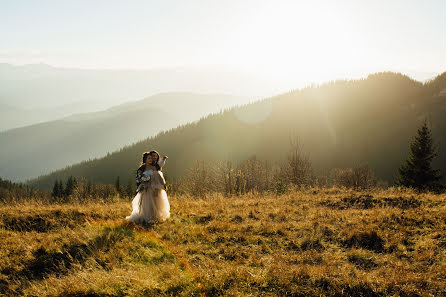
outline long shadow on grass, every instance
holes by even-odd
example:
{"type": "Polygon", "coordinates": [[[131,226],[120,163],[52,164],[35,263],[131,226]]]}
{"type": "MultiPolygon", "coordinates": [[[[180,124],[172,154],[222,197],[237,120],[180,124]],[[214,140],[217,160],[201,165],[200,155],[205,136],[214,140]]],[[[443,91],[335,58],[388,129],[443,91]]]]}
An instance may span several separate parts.
{"type": "Polygon", "coordinates": [[[23,216],[12,216],[8,215],[3,217],[2,220],[3,227],[7,230],[19,232],[29,232],[33,231],[41,233],[48,232],[63,227],[68,227],[72,228],[85,223],[89,219],[97,219],[101,217],[96,214],[87,214],[74,210],[62,211],[56,210],[45,213],[23,216]]]}
{"type": "MultiPolygon", "coordinates": [[[[112,247],[115,243],[121,240],[125,237],[131,237],[133,234],[133,230],[116,226],[115,228],[105,228],[101,235],[98,236],[88,242],[62,246],[61,251],[46,251],[44,247],[39,248],[33,253],[34,258],[24,264],[24,268],[18,271],[7,268],[0,272],[8,276],[8,281],[22,284],[22,289],[26,280],[38,280],[42,279],[47,275],[61,275],[65,274],[72,268],[73,264],[82,264],[97,251],[106,251],[112,247]]],[[[0,293],[9,293],[6,286],[0,286],[0,293]]],[[[98,263],[102,266],[106,269],[106,263],[98,263]]]]}
{"type": "Polygon", "coordinates": [[[404,209],[412,209],[420,207],[423,203],[422,201],[414,197],[406,198],[408,197],[393,197],[375,198],[371,195],[363,194],[358,196],[352,195],[347,197],[343,197],[339,199],[330,199],[320,202],[320,205],[328,207],[334,209],[342,210],[351,209],[369,209],[379,207],[388,207],[404,209]]]}
{"type": "Polygon", "coordinates": [[[61,248],[62,252],[48,252],[42,247],[34,252],[34,259],[29,262],[21,272],[25,276],[29,279],[42,279],[45,274],[64,274],[72,267],[73,263],[82,264],[94,253],[100,250],[109,250],[116,242],[121,240],[125,237],[130,237],[134,234],[132,230],[119,227],[112,228],[106,227],[101,235],[100,235],[91,240],[86,244],[81,244],[65,245],[61,248]]]}
{"type": "Polygon", "coordinates": [[[125,228],[130,230],[141,231],[149,231],[154,229],[157,224],[161,224],[158,222],[151,222],[135,223],[126,221],[126,222],[121,225],[122,228],[125,228]]]}

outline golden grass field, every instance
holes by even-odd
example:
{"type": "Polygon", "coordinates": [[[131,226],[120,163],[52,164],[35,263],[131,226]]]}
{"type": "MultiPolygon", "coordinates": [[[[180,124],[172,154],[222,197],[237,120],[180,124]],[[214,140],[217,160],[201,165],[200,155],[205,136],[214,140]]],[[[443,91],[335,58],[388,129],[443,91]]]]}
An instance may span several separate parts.
{"type": "Polygon", "coordinates": [[[210,196],[200,199],[184,196],[170,197],[172,216],[167,222],[150,225],[136,225],[127,223],[124,218],[131,213],[130,201],[118,200],[114,202],[46,205],[35,202],[0,206],[0,295],[55,296],[329,296],[446,296],[446,195],[422,194],[394,189],[359,192],[333,188],[295,191],[280,196],[251,194],[237,197],[210,196]]]}

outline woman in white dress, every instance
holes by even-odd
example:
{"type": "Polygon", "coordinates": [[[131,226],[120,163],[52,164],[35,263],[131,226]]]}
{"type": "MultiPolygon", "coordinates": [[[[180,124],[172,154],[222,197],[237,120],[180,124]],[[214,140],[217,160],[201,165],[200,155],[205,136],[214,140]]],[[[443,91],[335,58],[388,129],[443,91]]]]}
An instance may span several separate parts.
{"type": "Polygon", "coordinates": [[[161,160],[159,154],[155,151],[150,152],[144,152],[142,159],[142,165],[138,168],[136,176],[137,187],[137,193],[132,202],[132,211],[131,215],[126,217],[127,220],[134,222],[150,222],[163,221],[170,217],[170,206],[165,189],[166,189],[166,184],[161,170],[165,163],[168,156],[164,156],[161,160]]]}

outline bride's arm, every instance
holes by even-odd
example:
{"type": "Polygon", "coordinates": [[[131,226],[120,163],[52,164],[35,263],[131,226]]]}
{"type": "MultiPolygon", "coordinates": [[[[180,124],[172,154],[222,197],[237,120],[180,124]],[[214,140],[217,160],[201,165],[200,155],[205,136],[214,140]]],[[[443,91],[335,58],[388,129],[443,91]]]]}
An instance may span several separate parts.
{"type": "Polygon", "coordinates": [[[138,185],[142,183],[143,182],[142,178],[143,180],[143,171],[140,169],[138,169],[136,173],[136,184],[138,185]]]}

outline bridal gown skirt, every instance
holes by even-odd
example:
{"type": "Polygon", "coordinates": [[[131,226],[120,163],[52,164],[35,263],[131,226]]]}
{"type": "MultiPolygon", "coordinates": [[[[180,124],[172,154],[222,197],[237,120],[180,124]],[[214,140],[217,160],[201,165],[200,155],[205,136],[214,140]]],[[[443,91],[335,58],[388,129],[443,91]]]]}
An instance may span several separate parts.
{"type": "Polygon", "coordinates": [[[170,217],[170,205],[168,200],[166,191],[163,189],[158,189],[151,188],[137,193],[132,202],[132,211],[131,215],[126,217],[127,220],[134,222],[148,222],[163,221],[170,217]]]}

